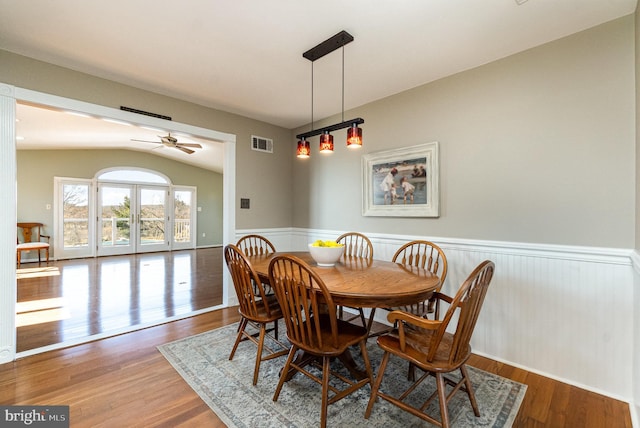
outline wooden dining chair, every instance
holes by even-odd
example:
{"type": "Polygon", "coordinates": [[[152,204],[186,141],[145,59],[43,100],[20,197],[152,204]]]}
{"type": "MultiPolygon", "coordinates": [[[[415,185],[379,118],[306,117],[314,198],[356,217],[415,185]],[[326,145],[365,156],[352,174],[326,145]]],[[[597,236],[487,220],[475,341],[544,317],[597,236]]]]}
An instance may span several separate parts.
{"type": "Polygon", "coordinates": [[[18,235],[16,251],[17,265],[19,267],[22,260],[22,252],[29,251],[37,251],[39,266],[41,263],[41,251],[44,249],[47,265],[49,262],[50,236],[42,234],[44,226],[42,223],[32,222],[20,222],[16,224],[20,232],[18,235]],[[20,240],[20,235],[22,235],[22,243],[20,240]],[[46,242],[43,241],[45,238],[46,242]]]}
{"type": "MultiPolygon", "coordinates": [[[[439,292],[443,285],[447,275],[448,267],[447,259],[444,252],[439,246],[432,242],[423,240],[414,240],[403,245],[397,250],[391,261],[405,265],[418,267],[426,269],[435,274],[440,278],[440,286],[435,290],[439,292]]],[[[435,305],[437,302],[434,298],[426,301],[407,306],[392,308],[412,313],[419,316],[425,316],[435,311],[435,305]]]]}
{"type": "Polygon", "coordinates": [[[476,417],[481,416],[465,364],[471,353],[470,341],[489,285],[495,269],[494,262],[484,260],[468,277],[461,286],[453,299],[439,292],[434,294],[434,298],[448,303],[449,307],[441,321],[437,313],[435,321],[401,311],[394,311],[389,314],[388,320],[398,325],[397,333],[381,336],[376,340],[384,353],[365,414],[365,419],[370,417],[375,400],[380,397],[404,410],[437,426],[446,427],[450,426],[447,404],[459,389],[466,392],[476,417]],[[394,396],[380,391],[385,371],[391,355],[406,360],[424,372],[422,376],[410,385],[402,395],[394,396]],[[436,391],[419,407],[406,401],[415,388],[431,375],[436,378],[436,391]],[[436,397],[439,402],[440,417],[439,421],[424,411],[436,397]],[[461,380],[454,380],[445,375],[460,369],[461,380]],[[447,393],[446,385],[452,386],[452,390],[447,393]]]}
{"type": "Polygon", "coordinates": [[[247,256],[262,255],[267,255],[276,252],[275,247],[268,239],[260,235],[252,234],[241,237],[235,245],[247,256]]]}
{"type": "Polygon", "coordinates": [[[273,296],[267,296],[257,274],[241,250],[231,243],[224,248],[224,257],[230,273],[239,302],[239,311],[242,317],[240,323],[237,336],[229,358],[232,361],[241,340],[249,340],[257,345],[257,351],[253,377],[253,385],[257,384],[260,366],[261,362],[288,354],[288,347],[278,340],[278,333],[277,322],[284,316],[277,301],[273,296]],[[275,335],[269,338],[282,349],[275,351],[265,344],[265,338],[272,330],[275,335]],[[259,327],[259,336],[256,340],[254,335],[247,332],[246,327],[250,322],[259,327]],[[268,323],[274,323],[273,329],[267,330],[268,323]],[[263,356],[263,348],[268,352],[263,356]]]}
{"type": "Polygon", "coordinates": [[[302,260],[292,255],[275,256],[269,266],[269,277],[283,312],[288,339],[292,345],[273,398],[276,402],[285,380],[290,377],[290,372],[301,372],[322,386],[321,427],[327,427],[327,407],[369,383],[372,378],[372,371],[366,347],[367,332],[366,328],[338,319],[334,302],[331,295],[321,278],[302,260]],[[330,362],[332,358],[344,356],[350,346],[359,344],[365,367],[366,376],[358,381],[331,371],[330,362]],[[294,358],[298,350],[321,359],[322,380],[305,368],[303,364],[294,358]],[[328,383],[330,377],[344,382],[345,386],[342,390],[328,383]]]}
{"type": "MultiPolygon", "coordinates": [[[[437,275],[440,280],[440,284],[435,291],[439,292],[443,285],[447,275],[448,267],[447,259],[445,253],[439,246],[432,242],[424,240],[415,240],[404,244],[396,251],[391,262],[399,263],[405,266],[425,269],[437,275]]],[[[408,312],[421,317],[425,317],[436,312],[438,302],[436,298],[431,298],[426,301],[419,302],[409,305],[383,308],[390,312],[396,310],[408,312]]],[[[370,336],[373,337],[390,332],[396,326],[392,326],[388,328],[378,331],[370,336]]]]}
{"type": "MultiPolygon", "coordinates": [[[[266,238],[260,235],[254,234],[246,235],[240,238],[236,244],[237,247],[248,257],[260,255],[268,255],[276,252],[275,246],[266,238]]],[[[273,292],[269,283],[261,283],[267,295],[273,295],[273,292]]]]}
{"type": "MultiPolygon", "coordinates": [[[[343,261],[351,261],[355,259],[362,259],[370,263],[373,259],[373,246],[370,240],[366,235],[356,232],[350,232],[340,235],[336,240],[337,243],[344,244],[345,248],[343,255],[343,261]]],[[[358,315],[346,319],[346,321],[351,321],[359,317],[364,327],[370,326],[371,322],[368,323],[363,312],[362,308],[348,307],[351,309],[358,311],[358,315]]],[[[343,313],[343,306],[338,306],[338,317],[344,320],[343,313]]],[[[373,308],[370,317],[372,321],[375,314],[375,308],[373,308]]]]}

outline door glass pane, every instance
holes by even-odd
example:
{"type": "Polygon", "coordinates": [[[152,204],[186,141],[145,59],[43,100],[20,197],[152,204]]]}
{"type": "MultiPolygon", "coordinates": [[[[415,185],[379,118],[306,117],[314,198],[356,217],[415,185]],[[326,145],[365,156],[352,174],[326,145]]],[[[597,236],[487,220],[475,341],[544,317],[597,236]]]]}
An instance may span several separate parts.
{"type": "Polygon", "coordinates": [[[65,249],[82,248],[88,247],[89,243],[89,237],[88,233],[89,227],[89,186],[78,184],[64,184],[63,189],[63,244],[65,249]]]}
{"type": "Polygon", "coordinates": [[[192,204],[191,199],[192,191],[174,191],[175,198],[174,201],[174,242],[190,242],[191,238],[191,216],[192,204]]]}
{"type": "Polygon", "coordinates": [[[124,246],[129,245],[130,239],[130,218],[131,188],[101,186],[101,245],[105,247],[124,246]]]}
{"type": "Polygon", "coordinates": [[[143,188],[140,192],[140,246],[162,244],[165,239],[165,200],[166,190],[162,189],[157,189],[143,188]]]}

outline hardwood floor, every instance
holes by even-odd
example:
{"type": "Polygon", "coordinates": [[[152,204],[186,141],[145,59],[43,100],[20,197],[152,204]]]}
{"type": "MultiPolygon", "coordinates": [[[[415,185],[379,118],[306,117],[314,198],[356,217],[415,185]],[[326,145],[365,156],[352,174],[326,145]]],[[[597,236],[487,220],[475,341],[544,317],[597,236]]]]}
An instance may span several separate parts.
{"type": "MultiPolygon", "coordinates": [[[[0,366],[0,405],[70,405],[71,427],[173,427],[177,426],[220,427],[224,425],[155,348],[159,345],[236,322],[240,319],[236,308],[226,308],[93,342],[30,356],[0,366]]],[[[473,354],[470,364],[481,369],[527,384],[528,389],[514,426],[519,427],[632,427],[628,404],[593,393],[520,369],[473,354]]],[[[130,308],[130,300],[123,301],[122,307],[130,308]]],[[[41,292],[49,296],[43,288],[41,292]]],[[[93,318],[88,316],[87,323],[93,318]]]]}
{"type": "MultiPolygon", "coordinates": [[[[224,425],[156,349],[158,345],[220,327],[239,320],[236,308],[228,308],[138,331],[69,348],[34,355],[0,366],[0,405],[70,405],[71,427],[147,427],[166,426],[223,427],[224,425]]],[[[470,360],[470,365],[528,384],[528,390],[514,425],[518,427],[632,427],[628,404],[608,398],[519,369],[474,355],[470,360]]]]}
{"type": "Polygon", "coordinates": [[[17,351],[21,352],[59,343],[78,341],[93,335],[106,335],[112,332],[119,332],[135,326],[149,325],[222,304],[222,248],[206,248],[202,249],[69,260],[54,262],[40,266],[34,263],[23,264],[18,271],[17,292],[17,351]]]}

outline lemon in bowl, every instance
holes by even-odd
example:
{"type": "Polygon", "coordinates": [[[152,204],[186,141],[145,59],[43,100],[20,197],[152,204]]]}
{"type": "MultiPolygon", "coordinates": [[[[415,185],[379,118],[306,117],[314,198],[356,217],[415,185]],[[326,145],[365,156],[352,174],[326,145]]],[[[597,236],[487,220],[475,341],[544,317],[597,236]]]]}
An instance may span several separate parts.
{"type": "Polygon", "coordinates": [[[340,258],[343,254],[345,249],[343,244],[339,244],[334,241],[327,241],[317,240],[313,243],[309,244],[309,251],[312,257],[319,267],[332,267],[340,258]]]}

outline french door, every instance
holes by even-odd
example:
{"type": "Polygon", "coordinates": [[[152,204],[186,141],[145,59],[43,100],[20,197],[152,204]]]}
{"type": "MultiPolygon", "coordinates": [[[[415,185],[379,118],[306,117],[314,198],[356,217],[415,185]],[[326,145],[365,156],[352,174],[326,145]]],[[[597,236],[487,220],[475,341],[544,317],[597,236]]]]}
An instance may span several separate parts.
{"type": "Polygon", "coordinates": [[[196,248],[197,236],[197,213],[195,207],[197,200],[197,189],[192,186],[176,186],[162,184],[114,182],[56,177],[54,221],[55,225],[55,236],[62,239],[54,239],[54,251],[56,259],[65,259],[196,248]]]}
{"type": "Polygon", "coordinates": [[[94,256],[95,221],[95,212],[94,196],[92,180],[80,179],[65,179],[56,177],[54,195],[56,201],[54,214],[56,227],[56,232],[53,236],[59,236],[63,239],[54,239],[54,249],[55,257],[63,259],[89,257],[94,256]]]}
{"type": "Polygon", "coordinates": [[[99,183],[98,188],[97,213],[97,256],[139,253],[157,251],[165,251],[171,249],[171,238],[166,237],[170,227],[169,202],[170,188],[166,186],[143,185],[111,183],[99,183]]]}

